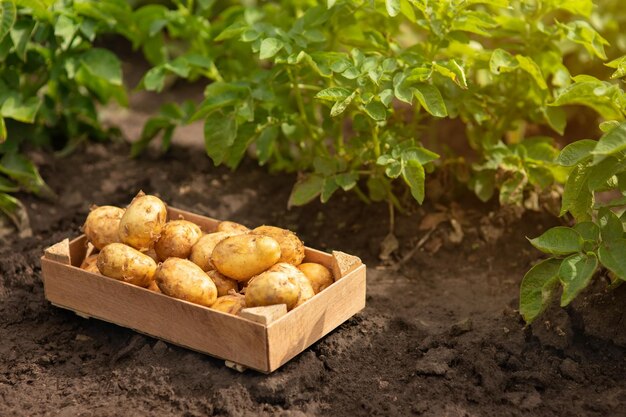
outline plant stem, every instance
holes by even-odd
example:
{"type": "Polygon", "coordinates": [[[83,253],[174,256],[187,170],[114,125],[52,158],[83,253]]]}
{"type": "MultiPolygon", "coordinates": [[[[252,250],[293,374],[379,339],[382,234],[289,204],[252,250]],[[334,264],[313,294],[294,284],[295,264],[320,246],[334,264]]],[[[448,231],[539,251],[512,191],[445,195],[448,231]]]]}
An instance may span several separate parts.
{"type": "Polygon", "coordinates": [[[296,78],[293,74],[291,68],[287,68],[287,73],[291,83],[293,89],[294,89],[297,106],[303,123],[305,124],[308,131],[312,139],[317,143],[318,141],[318,137],[314,130],[309,122],[299,85],[296,81],[296,78]]]}
{"type": "Polygon", "coordinates": [[[380,147],[379,134],[379,130],[378,125],[375,125],[373,130],[372,131],[372,137],[374,144],[374,152],[377,160],[379,156],[380,157],[381,152],[380,147]]]}

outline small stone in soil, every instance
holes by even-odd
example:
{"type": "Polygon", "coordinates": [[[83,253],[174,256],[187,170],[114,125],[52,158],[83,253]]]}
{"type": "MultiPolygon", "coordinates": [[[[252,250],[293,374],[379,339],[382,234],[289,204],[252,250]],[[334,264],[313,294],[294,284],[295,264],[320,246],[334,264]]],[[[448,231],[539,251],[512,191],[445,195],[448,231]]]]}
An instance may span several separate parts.
{"type": "Polygon", "coordinates": [[[466,318],[456,323],[451,326],[450,331],[451,336],[459,336],[472,330],[473,328],[473,324],[470,318],[466,318]]]}
{"type": "Polygon", "coordinates": [[[168,348],[167,344],[160,340],[156,342],[152,348],[152,349],[155,354],[160,356],[165,354],[168,350],[168,348]]]}

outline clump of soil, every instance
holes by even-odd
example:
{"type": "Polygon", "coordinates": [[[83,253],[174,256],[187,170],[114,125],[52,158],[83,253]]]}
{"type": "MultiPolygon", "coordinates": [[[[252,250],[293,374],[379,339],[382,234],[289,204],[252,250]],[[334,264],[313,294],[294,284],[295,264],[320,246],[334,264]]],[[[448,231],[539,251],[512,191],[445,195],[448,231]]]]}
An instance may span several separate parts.
{"type": "Polygon", "coordinates": [[[525,327],[517,312],[519,280],[539,255],[528,246],[525,236],[535,236],[555,221],[548,216],[532,213],[510,219],[467,198],[454,205],[424,208],[396,219],[399,250],[383,265],[379,259],[380,243],[388,233],[386,205],[364,205],[350,195],[339,195],[328,204],[285,210],[293,177],[273,176],[247,162],[237,173],[213,167],[203,153],[176,148],[163,159],[149,156],[130,162],[126,145],[109,148],[91,145],[60,161],[41,154],[42,174],[61,197],[53,203],[22,195],[31,216],[32,238],[9,237],[0,248],[0,415],[153,415],[302,416],[306,415],[541,416],[568,415],[602,416],[623,414],[626,404],[624,332],[624,288],[606,295],[600,282],[569,310],[551,309],[531,327],[525,327]],[[270,376],[248,371],[240,374],[224,366],[222,361],[137,334],[131,330],[93,319],[87,320],[49,304],[44,298],[39,259],[44,248],[66,237],[77,235],[91,203],[125,205],[139,189],[159,195],[171,205],[209,216],[237,221],[249,225],[272,224],[296,230],[309,247],[336,249],[360,256],[368,266],[367,308],[270,376]],[[457,224],[441,221],[428,238],[420,225],[425,217],[446,209],[461,211],[465,219],[457,224]]]}

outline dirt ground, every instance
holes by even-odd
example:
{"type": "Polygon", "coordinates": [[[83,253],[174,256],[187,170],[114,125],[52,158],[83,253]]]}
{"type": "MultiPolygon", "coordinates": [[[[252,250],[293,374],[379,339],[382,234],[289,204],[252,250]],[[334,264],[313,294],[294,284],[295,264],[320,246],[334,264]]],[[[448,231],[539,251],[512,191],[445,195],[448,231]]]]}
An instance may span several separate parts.
{"type": "Polygon", "coordinates": [[[43,174],[60,199],[53,203],[22,195],[31,217],[33,237],[20,238],[15,235],[0,243],[0,416],[201,416],[205,415],[248,416],[268,415],[389,416],[626,416],[626,331],[622,320],[626,298],[625,287],[607,295],[600,281],[568,310],[553,309],[527,329],[516,311],[520,278],[539,255],[524,239],[556,223],[549,215],[526,213],[519,221],[505,211],[478,204],[467,196],[462,204],[429,205],[397,218],[396,233],[401,247],[385,264],[379,259],[380,243],[388,232],[387,209],[384,204],[364,205],[351,195],[339,195],[326,205],[316,204],[286,211],[286,203],[294,177],[271,175],[247,162],[236,173],[214,168],[202,153],[178,148],[162,159],[150,155],[132,162],[127,159],[128,146],[89,145],[64,159],[34,154],[43,174]],[[172,205],[212,217],[235,220],[249,225],[272,224],[294,229],[309,247],[336,249],[360,256],[368,266],[367,308],[271,375],[230,370],[222,361],[177,347],[95,319],[87,320],[51,305],[44,299],[39,258],[44,248],[66,237],[76,236],[91,203],[125,205],[138,189],[157,194],[172,205]],[[395,269],[388,266],[403,258],[407,260],[395,269]],[[455,217],[456,229],[447,219],[455,217]],[[421,248],[408,256],[419,242],[421,248]]]}

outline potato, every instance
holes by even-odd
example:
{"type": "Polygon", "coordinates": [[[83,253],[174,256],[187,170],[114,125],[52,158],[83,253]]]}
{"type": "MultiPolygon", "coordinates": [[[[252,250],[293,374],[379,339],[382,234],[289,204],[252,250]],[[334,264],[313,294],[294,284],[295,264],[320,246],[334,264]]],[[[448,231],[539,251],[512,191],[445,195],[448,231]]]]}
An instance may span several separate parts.
{"type": "Polygon", "coordinates": [[[214,233],[206,234],[200,238],[192,248],[189,258],[190,260],[199,266],[205,271],[207,271],[215,269],[211,261],[211,255],[216,245],[225,238],[235,235],[231,232],[216,232],[214,233]]]}
{"type": "Polygon", "coordinates": [[[333,276],[331,272],[328,268],[323,265],[316,263],[301,263],[297,268],[302,271],[311,283],[313,289],[316,294],[323,290],[329,286],[334,282],[333,276]]]}
{"type": "Polygon", "coordinates": [[[143,253],[150,257],[158,263],[159,261],[159,259],[154,249],[154,248],[151,249],[147,251],[141,253],[143,253]]]}
{"type": "Polygon", "coordinates": [[[162,293],[160,289],[156,283],[157,282],[153,280],[153,282],[152,280],[147,288],[148,290],[159,293],[162,293]]]}
{"type": "Polygon", "coordinates": [[[119,233],[120,241],[136,249],[144,251],[148,250],[152,247],[159,237],[166,222],[167,214],[167,210],[165,204],[158,197],[141,193],[131,201],[131,203],[120,220],[119,229],[119,233]]]}
{"type": "Polygon", "coordinates": [[[260,274],[251,279],[246,289],[245,298],[247,308],[248,307],[265,306],[277,304],[286,304],[289,311],[296,306],[300,295],[300,287],[296,281],[283,272],[268,271],[260,274]]]}
{"type": "Polygon", "coordinates": [[[242,308],[246,308],[245,297],[240,294],[235,293],[218,297],[215,303],[211,306],[211,310],[212,309],[224,312],[229,314],[238,315],[242,308]]]}
{"type": "Polygon", "coordinates": [[[93,273],[100,274],[100,273],[97,266],[97,260],[98,256],[96,253],[95,255],[91,255],[85,258],[82,263],[81,262],[80,268],[93,273]]]}
{"type": "Polygon", "coordinates": [[[183,220],[174,220],[166,223],[161,232],[160,236],[154,245],[154,249],[160,261],[162,261],[170,257],[185,258],[189,258],[192,248],[202,235],[202,231],[199,226],[189,221],[183,220]]]}
{"type": "Polygon", "coordinates": [[[218,243],[214,249],[211,256],[211,262],[219,272],[228,277],[240,281],[245,281],[258,274],[266,270],[277,262],[280,258],[281,254],[280,247],[277,241],[271,237],[251,234],[243,234],[229,237],[218,243]]]}
{"type": "Polygon", "coordinates": [[[300,264],[305,257],[304,244],[294,233],[288,230],[272,226],[266,226],[265,225],[253,229],[252,233],[258,235],[262,235],[271,237],[279,243],[281,251],[281,256],[278,262],[286,262],[296,266],[300,264]]]}
{"type": "Polygon", "coordinates": [[[157,266],[155,261],[148,256],[131,247],[121,243],[111,243],[103,248],[101,252],[98,254],[97,263],[98,270],[105,276],[143,287],[147,287],[154,278],[157,266]]]}
{"type": "Polygon", "coordinates": [[[221,232],[229,232],[239,234],[248,233],[250,230],[249,228],[241,224],[235,222],[227,221],[223,221],[218,224],[216,231],[221,232]]]}
{"type": "Polygon", "coordinates": [[[119,223],[125,212],[125,210],[118,207],[110,206],[101,206],[92,209],[87,218],[83,227],[83,230],[89,241],[99,250],[111,243],[115,243],[120,241],[119,234],[119,223]]]}
{"type": "Polygon", "coordinates": [[[206,271],[207,274],[215,284],[217,288],[218,294],[218,298],[229,294],[229,291],[239,292],[238,283],[236,280],[234,280],[226,277],[217,271],[216,270],[206,271]]]}
{"type": "Polygon", "coordinates": [[[296,267],[288,263],[281,262],[274,265],[268,271],[282,272],[295,281],[300,288],[300,293],[295,307],[299,306],[314,296],[315,294],[314,290],[310,282],[304,273],[302,272],[296,267]]]}
{"type": "Polygon", "coordinates": [[[215,284],[201,268],[189,260],[171,257],[164,261],[157,269],[155,276],[156,283],[162,292],[166,295],[198,304],[209,307],[217,300],[217,289],[215,284]]]}

